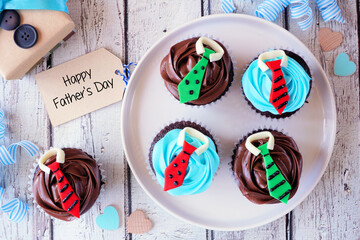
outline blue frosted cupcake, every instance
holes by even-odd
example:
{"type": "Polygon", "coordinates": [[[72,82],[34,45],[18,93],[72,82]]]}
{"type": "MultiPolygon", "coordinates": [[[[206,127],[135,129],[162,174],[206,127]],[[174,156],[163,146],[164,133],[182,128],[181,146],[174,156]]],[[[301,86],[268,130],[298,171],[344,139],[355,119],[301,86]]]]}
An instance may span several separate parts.
{"type": "Polygon", "coordinates": [[[289,117],[300,109],[304,104],[309,95],[311,89],[312,81],[310,70],[305,61],[298,55],[290,51],[284,50],[271,50],[260,55],[249,65],[244,74],[242,80],[242,86],[243,92],[247,101],[252,108],[262,115],[273,118],[282,118],[289,117]]]}
{"type": "Polygon", "coordinates": [[[175,196],[180,195],[190,195],[202,193],[210,187],[213,177],[219,166],[219,157],[217,147],[211,134],[203,127],[198,124],[188,121],[179,121],[171,124],[167,126],[157,134],[152,143],[149,154],[150,165],[155,175],[158,182],[162,187],[166,191],[170,194],[175,196]]]}

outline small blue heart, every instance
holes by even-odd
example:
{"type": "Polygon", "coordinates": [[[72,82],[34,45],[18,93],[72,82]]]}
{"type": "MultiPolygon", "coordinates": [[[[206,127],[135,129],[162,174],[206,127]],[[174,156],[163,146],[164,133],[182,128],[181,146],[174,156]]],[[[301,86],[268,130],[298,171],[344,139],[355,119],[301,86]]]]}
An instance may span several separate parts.
{"type": "Polygon", "coordinates": [[[355,63],[349,60],[349,56],[345,53],[340,53],[337,57],[335,61],[334,72],[335,75],[342,76],[349,76],[353,74],[356,70],[356,68],[357,68],[355,63]]]}
{"type": "Polygon", "coordinates": [[[98,216],[96,219],[96,223],[98,226],[100,228],[104,230],[115,230],[119,228],[119,215],[117,211],[114,207],[110,206],[107,206],[104,210],[103,214],[98,216]]]}

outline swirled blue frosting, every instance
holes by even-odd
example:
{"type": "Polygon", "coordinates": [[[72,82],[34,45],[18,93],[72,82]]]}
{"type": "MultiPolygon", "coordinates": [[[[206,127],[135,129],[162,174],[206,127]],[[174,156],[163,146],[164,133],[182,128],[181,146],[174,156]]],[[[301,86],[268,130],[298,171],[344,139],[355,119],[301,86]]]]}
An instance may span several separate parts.
{"type": "MultiPolygon", "coordinates": [[[[272,80],[272,74],[271,70],[267,70],[264,74],[258,66],[258,59],[255,59],[247,69],[242,79],[242,85],[246,98],[251,102],[254,107],[262,112],[269,112],[275,115],[280,115],[273,106],[269,102],[272,80]]],[[[310,78],[303,68],[297,61],[290,57],[288,57],[288,67],[281,67],[283,72],[290,99],[283,112],[284,113],[289,112],[293,112],[302,107],[307,97],[310,87],[310,78]]],[[[276,60],[281,58],[273,58],[266,61],[276,60]]]]}
{"type": "MultiPolygon", "coordinates": [[[[219,159],[214,142],[208,137],[209,141],[209,148],[203,153],[198,156],[195,152],[191,154],[185,177],[183,184],[179,187],[166,191],[174,196],[181,195],[191,195],[200,193],[208,189],[211,184],[214,175],[219,165],[219,159]]],[[[164,177],[165,169],[171,162],[182,150],[182,146],[177,145],[177,140],[181,129],[173,129],[167,133],[164,137],[155,144],[152,155],[152,162],[156,177],[161,186],[164,187],[165,178],[164,177]]],[[[185,136],[185,141],[197,148],[203,144],[202,142],[186,133],[185,136]]]]}

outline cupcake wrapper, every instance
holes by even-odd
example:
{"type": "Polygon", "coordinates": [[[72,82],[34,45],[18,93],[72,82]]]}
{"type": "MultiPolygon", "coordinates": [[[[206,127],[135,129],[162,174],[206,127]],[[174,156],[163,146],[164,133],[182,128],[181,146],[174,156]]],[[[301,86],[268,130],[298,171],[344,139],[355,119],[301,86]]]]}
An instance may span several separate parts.
{"type": "MultiPolygon", "coordinates": [[[[232,64],[232,70],[231,74],[233,75],[225,91],[215,100],[209,103],[201,105],[183,104],[189,107],[195,108],[197,109],[201,108],[210,107],[223,101],[225,97],[229,96],[229,90],[231,93],[232,86],[234,85],[235,79],[237,79],[239,67],[238,69],[237,64],[238,66],[235,56],[232,55],[233,52],[226,43],[219,38],[212,35],[204,34],[200,33],[198,34],[194,34],[190,36],[185,37],[178,41],[178,42],[186,40],[192,38],[203,36],[213,39],[220,42],[224,45],[228,52],[231,58],[232,64]]],[[[163,83],[164,87],[167,93],[175,104],[181,104],[179,100],[178,100],[167,90],[164,81],[163,83]]],[[[164,58],[168,53],[165,53],[163,57],[164,58]]]]}
{"type": "MultiPolygon", "coordinates": [[[[37,203],[33,194],[33,182],[34,176],[36,169],[38,166],[38,161],[40,157],[44,155],[45,152],[41,152],[43,153],[39,153],[39,157],[33,164],[33,168],[30,169],[30,172],[28,176],[29,179],[28,184],[29,197],[30,201],[32,198],[32,202],[40,212],[44,213],[53,220],[57,220],[62,221],[62,220],[56,218],[46,213],[37,203]]],[[[102,164],[101,161],[96,160],[96,161],[98,164],[99,170],[100,168],[101,180],[102,182],[106,183],[106,178],[105,171],[102,167],[101,169],[102,164]]],[[[105,185],[107,184],[102,184],[100,190],[99,196],[105,191],[105,185]]],[[[63,148],[75,148],[72,146],[66,146],[64,147],[60,147],[63,148]]],[[[94,204],[94,205],[98,203],[99,199],[100,198],[98,197],[94,204]]],[[[87,212],[81,215],[82,216],[90,212],[91,211],[87,211],[87,212]]],[[[49,149],[53,148],[54,147],[50,147],[49,149]]],[[[81,218],[77,220],[81,220],[81,218]]]]}
{"type": "Polygon", "coordinates": [[[166,127],[172,124],[179,122],[190,122],[194,124],[199,125],[210,133],[211,136],[209,136],[214,142],[216,147],[220,162],[219,166],[213,177],[214,182],[217,175],[217,174],[221,167],[222,155],[221,147],[219,139],[217,138],[215,133],[210,130],[209,129],[206,125],[194,120],[190,119],[185,119],[181,118],[183,119],[177,119],[174,121],[170,121],[166,124],[165,124],[154,133],[154,136],[148,144],[149,154],[148,152],[148,157],[146,161],[146,167],[149,172],[150,175],[155,182],[161,186],[158,182],[155,174],[151,165],[150,156],[150,148],[152,153],[152,145],[154,141],[156,136],[166,127]]]}
{"type": "Polygon", "coordinates": [[[312,72],[313,73],[314,72],[312,67],[307,64],[308,60],[302,54],[297,51],[293,49],[289,49],[285,47],[281,46],[277,46],[279,47],[274,47],[270,49],[263,49],[260,53],[259,51],[257,55],[258,57],[261,53],[266,52],[272,49],[279,49],[286,50],[292,52],[302,58],[307,65],[309,69],[311,76],[310,86],[310,90],[305,101],[304,105],[295,111],[287,114],[286,113],[282,115],[274,115],[270,114],[267,112],[262,112],[253,106],[251,102],[247,99],[243,90],[242,83],[242,79],[243,75],[250,65],[256,58],[250,59],[247,64],[243,68],[240,82],[241,86],[241,93],[245,101],[247,106],[248,106],[253,110],[260,114],[262,120],[266,119],[270,119],[276,121],[280,121],[285,119],[288,120],[292,119],[300,110],[301,108],[305,107],[307,103],[311,100],[311,96],[314,90],[314,81],[312,72]]]}

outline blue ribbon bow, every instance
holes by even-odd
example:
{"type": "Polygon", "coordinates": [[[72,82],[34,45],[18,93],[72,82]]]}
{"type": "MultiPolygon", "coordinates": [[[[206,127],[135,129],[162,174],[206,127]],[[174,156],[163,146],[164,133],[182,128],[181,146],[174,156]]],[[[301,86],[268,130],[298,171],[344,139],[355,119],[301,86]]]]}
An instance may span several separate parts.
{"type": "Polygon", "coordinates": [[[0,12],[4,10],[35,10],[51,10],[60,11],[68,13],[68,9],[66,5],[67,0],[0,0],[0,12]]]}
{"type": "MultiPolygon", "coordinates": [[[[19,147],[21,147],[31,156],[35,156],[39,152],[39,148],[31,142],[27,141],[22,141],[17,143],[11,144],[7,149],[4,145],[0,145],[0,163],[5,166],[16,163],[16,152],[19,147]]],[[[0,186],[0,210],[10,214],[9,219],[14,222],[19,223],[23,220],[27,213],[28,209],[27,205],[23,202],[18,199],[14,199],[5,205],[1,205],[1,200],[3,196],[5,189],[0,186]]],[[[5,137],[5,126],[2,124],[4,116],[4,112],[0,109],[0,140],[5,137]]]]}
{"type": "MultiPolygon", "coordinates": [[[[279,14],[281,12],[288,6],[292,4],[291,8],[291,17],[294,19],[303,19],[297,23],[302,30],[306,30],[312,26],[313,20],[313,16],[312,11],[309,4],[309,0],[263,0],[263,2],[257,6],[256,12],[256,16],[265,19],[269,21],[275,21],[279,14]]],[[[323,18],[325,22],[332,20],[335,20],[344,24],[345,20],[337,3],[337,0],[316,0],[318,7],[323,18]]],[[[222,8],[225,13],[234,12],[234,7],[233,0],[221,0],[221,4],[222,8]]]]}

